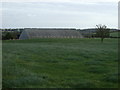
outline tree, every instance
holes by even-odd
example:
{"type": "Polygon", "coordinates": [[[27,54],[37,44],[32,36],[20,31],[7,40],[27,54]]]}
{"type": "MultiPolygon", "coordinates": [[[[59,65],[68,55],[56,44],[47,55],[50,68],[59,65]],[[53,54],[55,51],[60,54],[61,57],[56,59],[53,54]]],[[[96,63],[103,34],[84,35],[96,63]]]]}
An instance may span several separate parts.
{"type": "Polygon", "coordinates": [[[8,40],[13,38],[12,37],[11,33],[7,32],[6,32],[2,39],[4,40],[8,40]]]}
{"type": "Polygon", "coordinates": [[[110,29],[107,28],[107,26],[99,24],[100,25],[96,25],[97,27],[96,36],[101,38],[101,42],[103,42],[104,38],[106,38],[110,36],[110,29]]]}

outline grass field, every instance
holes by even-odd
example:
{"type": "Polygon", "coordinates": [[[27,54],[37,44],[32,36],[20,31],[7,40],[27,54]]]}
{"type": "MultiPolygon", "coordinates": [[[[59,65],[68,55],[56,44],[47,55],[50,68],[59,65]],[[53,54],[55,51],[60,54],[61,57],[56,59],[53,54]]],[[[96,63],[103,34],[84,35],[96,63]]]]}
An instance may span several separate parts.
{"type": "Polygon", "coordinates": [[[7,88],[10,87],[14,88],[18,87],[25,88],[117,88],[118,86],[118,40],[116,39],[106,39],[105,38],[104,43],[101,43],[100,39],[35,39],[31,40],[13,40],[3,41],[3,88],[7,88]]]}
{"type": "Polygon", "coordinates": [[[113,32],[109,34],[111,35],[109,36],[116,37],[120,37],[120,32],[113,32]]]}
{"type": "Polygon", "coordinates": [[[0,40],[0,90],[2,87],[2,40],[0,40]]]}

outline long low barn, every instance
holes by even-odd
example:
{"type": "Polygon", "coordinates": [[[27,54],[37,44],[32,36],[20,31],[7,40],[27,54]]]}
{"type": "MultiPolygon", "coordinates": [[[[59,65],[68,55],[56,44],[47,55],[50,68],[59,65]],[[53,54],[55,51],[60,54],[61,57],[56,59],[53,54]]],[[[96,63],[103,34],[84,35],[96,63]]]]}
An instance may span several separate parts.
{"type": "Polygon", "coordinates": [[[29,29],[31,28],[28,28],[24,29],[24,30],[21,34],[19,38],[20,39],[25,39],[40,38],[83,38],[83,37],[80,32],[75,29],[51,29],[47,28],[49,29],[45,28],[41,29],[33,28],[29,29]]]}

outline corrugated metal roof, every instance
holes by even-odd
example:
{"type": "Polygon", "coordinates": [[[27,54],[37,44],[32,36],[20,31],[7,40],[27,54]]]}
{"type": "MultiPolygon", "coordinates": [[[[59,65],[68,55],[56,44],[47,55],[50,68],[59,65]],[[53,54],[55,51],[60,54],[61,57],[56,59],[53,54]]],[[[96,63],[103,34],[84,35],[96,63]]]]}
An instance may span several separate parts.
{"type": "Polygon", "coordinates": [[[59,29],[47,29],[49,30],[45,29],[46,30],[42,29],[28,29],[28,28],[24,30],[20,36],[20,39],[24,39],[39,38],[83,38],[83,37],[80,33],[79,31],[71,29],[66,29],[68,30],[64,29],[66,30],[61,29],[63,30],[59,29]]]}

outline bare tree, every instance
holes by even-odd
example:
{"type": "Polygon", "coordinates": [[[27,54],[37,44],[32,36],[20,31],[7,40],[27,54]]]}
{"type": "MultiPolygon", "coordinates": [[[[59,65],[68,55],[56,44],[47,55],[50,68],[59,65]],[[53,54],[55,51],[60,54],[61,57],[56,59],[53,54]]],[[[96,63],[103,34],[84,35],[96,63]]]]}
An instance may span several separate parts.
{"type": "Polygon", "coordinates": [[[100,25],[96,25],[97,27],[96,36],[101,38],[101,42],[103,42],[104,38],[105,38],[109,37],[110,33],[110,29],[107,28],[107,26],[99,24],[100,25]]]}

